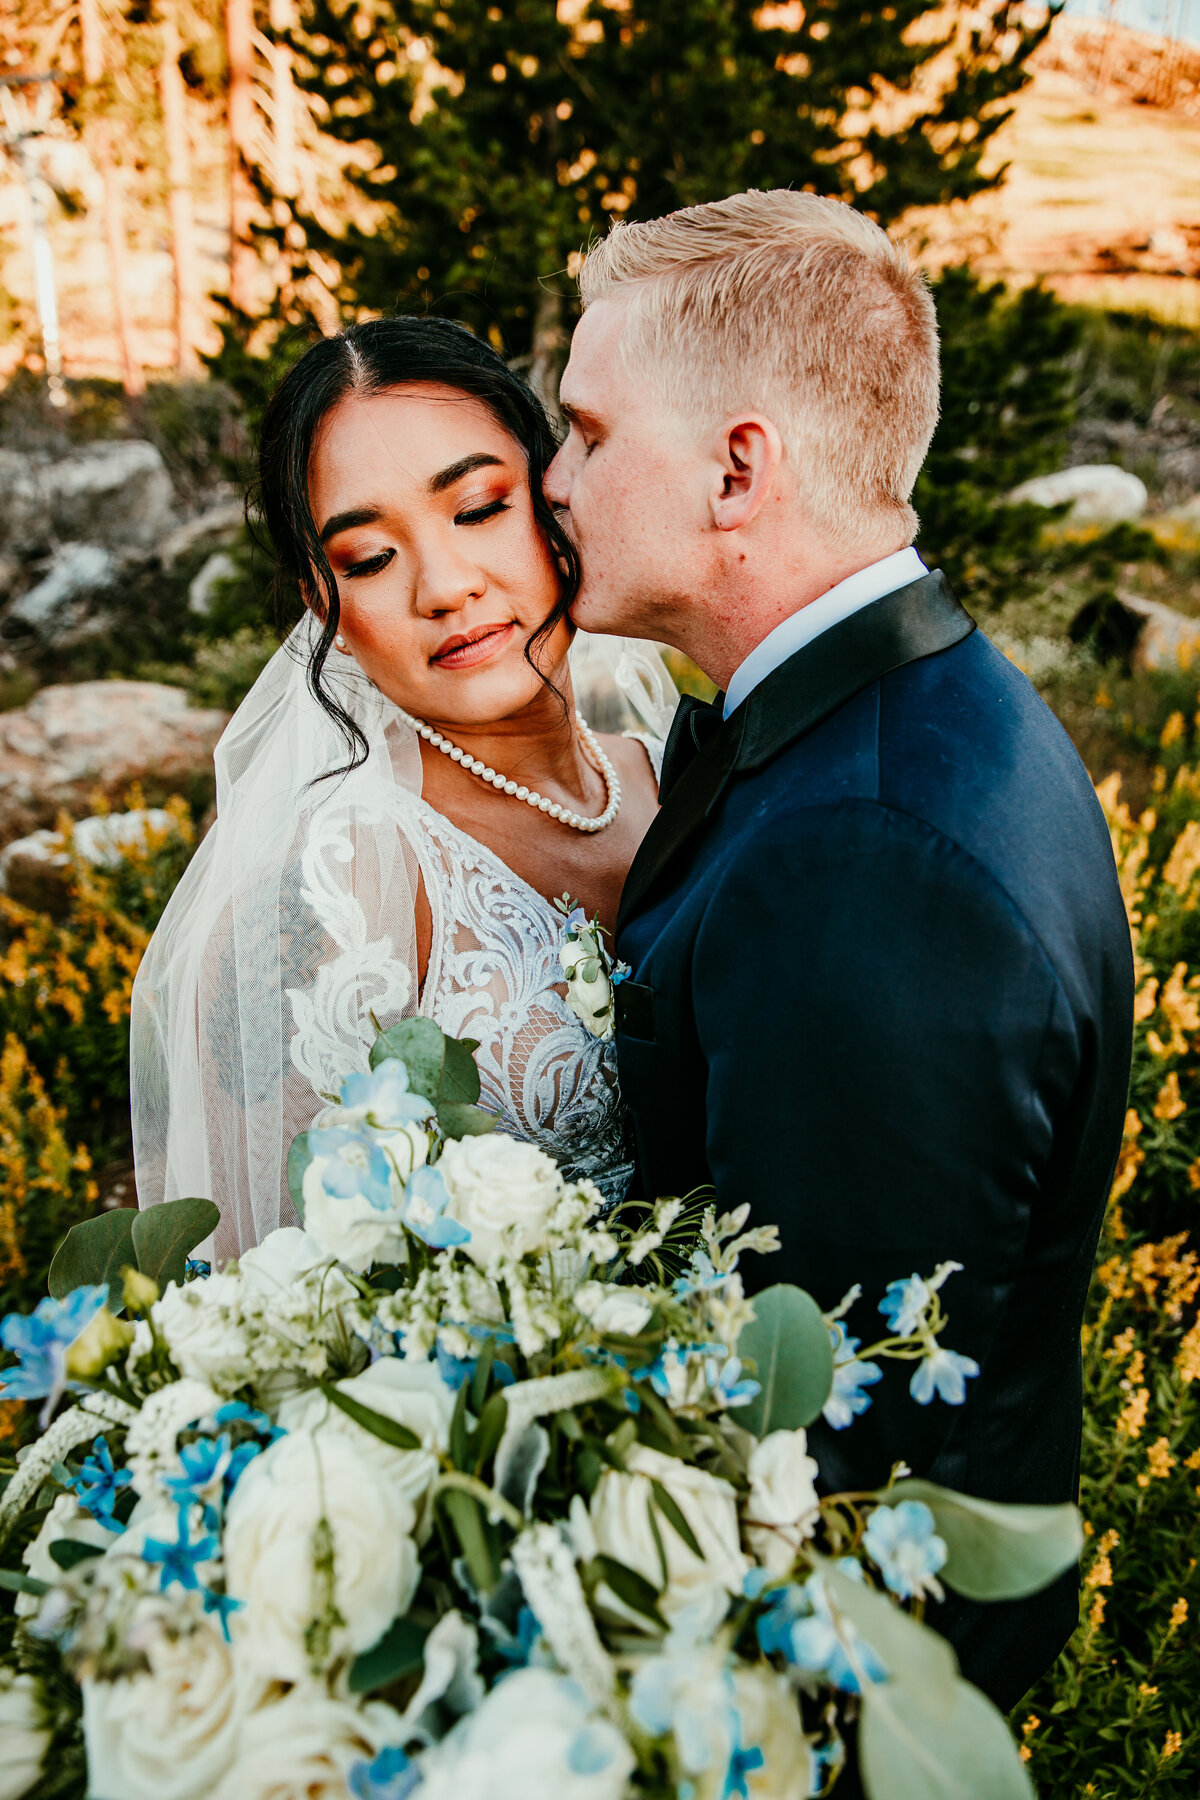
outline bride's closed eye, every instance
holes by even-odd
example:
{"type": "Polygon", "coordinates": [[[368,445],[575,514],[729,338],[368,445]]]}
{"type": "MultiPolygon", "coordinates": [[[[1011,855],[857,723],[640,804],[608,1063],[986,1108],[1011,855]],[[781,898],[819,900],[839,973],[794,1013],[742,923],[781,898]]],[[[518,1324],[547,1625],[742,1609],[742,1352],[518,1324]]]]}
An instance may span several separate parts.
{"type": "Polygon", "coordinates": [[[455,525],[468,525],[480,523],[510,509],[510,503],[502,499],[498,499],[480,506],[456,513],[454,520],[455,525]]]}
{"type": "Polygon", "coordinates": [[[395,551],[389,548],[372,557],[347,565],[343,572],[346,579],[372,575],[381,572],[394,559],[395,551]]]}

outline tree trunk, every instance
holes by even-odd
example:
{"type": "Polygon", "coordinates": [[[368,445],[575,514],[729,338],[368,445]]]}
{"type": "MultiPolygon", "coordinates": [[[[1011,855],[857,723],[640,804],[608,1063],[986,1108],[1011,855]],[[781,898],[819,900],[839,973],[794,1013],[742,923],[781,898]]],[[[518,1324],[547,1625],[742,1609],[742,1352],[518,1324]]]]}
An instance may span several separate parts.
{"type": "MultiPolygon", "coordinates": [[[[108,123],[100,119],[91,130],[89,148],[102,179],[105,235],[107,244],[113,313],[124,389],[128,395],[139,395],[145,391],[144,375],[133,345],[132,326],[127,299],[127,250],[119,172],[114,159],[108,123]]],[[[87,87],[97,88],[104,79],[105,65],[98,0],[79,0],[82,72],[87,87]]]]}
{"type": "Polygon", "coordinates": [[[295,94],[293,78],[293,52],[285,39],[296,23],[294,0],[270,0],[272,94],[272,177],[275,194],[286,201],[296,194],[295,94]]]}
{"type": "Polygon", "coordinates": [[[558,386],[566,359],[568,336],[563,323],[563,296],[553,289],[541,284],[535,313],[528,376],[529,384],[541,400],[556,427],[562,422],[558,407],[558,386]]]}
{"type": "Polygon", "coordinates": [[[169,216],[174,279],[176,366],[181,375],[198,372],[199,294],[190,152],[187,135],[184,84],[179,65],[180,43],[175,0],[161,0],[162,50],[158,73],[166,149],[169,216]]]}
{"type": "Polygon", "coordinates": [[[251,313],[254,299],[255,253],[251,236],[253,189],[250,175],[254,121],[252,71],[254,19],[253,0],[226,0],[226,31],[228,66],[228,122],[230,157],[230,302],[237,311],[251,313]]]}

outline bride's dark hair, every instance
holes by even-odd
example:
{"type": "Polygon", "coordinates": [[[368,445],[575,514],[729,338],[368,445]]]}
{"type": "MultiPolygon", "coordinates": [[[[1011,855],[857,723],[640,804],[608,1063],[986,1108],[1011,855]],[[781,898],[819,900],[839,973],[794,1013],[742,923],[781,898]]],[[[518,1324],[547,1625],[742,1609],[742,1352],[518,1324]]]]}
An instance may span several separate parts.
{"type": "Polygon", "coordinates": [[[337,633],[341,613],[336,581],[320,540],[308,498],[309,463],[316,432],[331,409],[352,393],[373,394],[420,381],[456,388],[484,403],[526,455],[534,517],[556,559],[563,584],[560,599],[525,651],[535,669],[532,652],[565,614],[579,586],[578,556],[542,492],[542,478],[558,446],[543,404],[492,347],[455,322],[435,317],[390,317],[358,323],[310,348],[283,378],[265,407],[259,433],[258,472],[251,503],[268,531],[275,561],[274,598],[280,626],[294,613],[296,599],[317,584],[324,611],[314,608],[324,627],[310,658],[307,680],[314,697],[343,733],[350,757],[345,772],[362,765],[368,750],[360,728],[322,681],[323,672],[337,633]]]}

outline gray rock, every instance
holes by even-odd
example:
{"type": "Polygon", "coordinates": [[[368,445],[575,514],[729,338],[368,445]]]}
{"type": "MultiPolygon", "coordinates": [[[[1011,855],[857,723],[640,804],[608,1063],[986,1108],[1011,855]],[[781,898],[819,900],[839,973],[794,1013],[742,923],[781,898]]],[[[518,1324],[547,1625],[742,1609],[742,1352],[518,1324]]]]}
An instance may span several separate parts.
{"type": "Polygon", "coordinates": [[[103,680],[43,688],[27,706],[0,714],[0,845],[54,823],[61,810],[78,817],[94,812],[97,791],[120,805],[132,782],[142,782],[162,794],[211,772],[213,747],[227,719],[222,711],[190,707],[185,691],[158,683],[121,680],[103,680]]]}
{"type": "Polygon", "coordinates": [[[43,829],[10,843],[0,851],[0,890],[25,904],[56,912],[68,901],[72,867],[80,860],[95,867],[113,867],[119,862],[123,849],[145,845],[150,835],[176,832],[179,826],[173,814],[159,808],[89,816],[73,824],[69,845],[62,831],[43,829]]]}
{"type": "Polygon", "coordinates": [[[111,587],[116,579],[117,564],[112,552],[103,546],[91,543],[65,543],[54,551],[46,575],[11,604],[6,617],[33,627],[42,635],[52,635],[54,626],[75,625],[78,603],[111,587]]]}
{"type": "Polygon", "coordinates": [[[1110,524],[1139,519],[1145,511],[1148,501],[1147,488],[1137,475],[1111,464],[1088,464],[1066,469],[1022,483],[1008,494],[1009,502],[1054,507],[1069,503],[1071,508],[1067,518],[1072,525],[1110,524]]]}
{"type": "Polygon", "coordinates": [[[0,451],[0,537],[12,551],[25,556],[61,542],[99,543],[119,553],[147,551],[164,537],[172,525],[173,489],[160,453],[150,442],[130,440],[91,444],[57,460],[0,451]]]}
{"type": "Polygon", "coordinates": [[[237,577],[239,567],[228,551],[218,550],[208,557],[188,586],[188,607],[191,612],[204,616],[210,612],[215,588],[222,582],[237,577]]]}
{"type": "Polygon", "coordinates": [[[228,543],[236,538],[244,522],[244,510],[241,501],[232,499],[214,506],[171,531],[158,547],[158,553],[165,567],[169,567],[198,546],[228,543]]]}
{"type": "Polygon", "coordinates": [[[1073,620],[1070,636],[1076,641],[1094,641],[1102,654],[1119,657],[1131,670],[1174,670],[1191,666],[1200,656],[1200,619],[1180,613],[1160,603],[1123,591],[1115,598],[1088,601],[1073,620]]]}

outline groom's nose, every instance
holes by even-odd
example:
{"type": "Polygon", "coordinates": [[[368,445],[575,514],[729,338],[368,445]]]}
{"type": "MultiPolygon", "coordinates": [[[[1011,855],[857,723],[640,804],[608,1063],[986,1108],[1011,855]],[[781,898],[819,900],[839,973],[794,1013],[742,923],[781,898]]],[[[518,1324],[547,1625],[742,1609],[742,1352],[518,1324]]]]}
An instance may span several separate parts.
{"type": "Polygon", "coordinates": [[[569,510],[571,479],[568,463],[568,447],[566,443],[559,447],[543,478],[543,489],[545,497],[552,508],[561,511],[569,510]]]}

